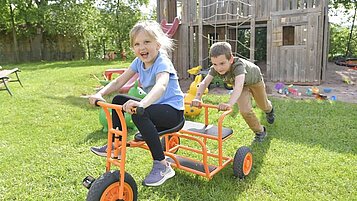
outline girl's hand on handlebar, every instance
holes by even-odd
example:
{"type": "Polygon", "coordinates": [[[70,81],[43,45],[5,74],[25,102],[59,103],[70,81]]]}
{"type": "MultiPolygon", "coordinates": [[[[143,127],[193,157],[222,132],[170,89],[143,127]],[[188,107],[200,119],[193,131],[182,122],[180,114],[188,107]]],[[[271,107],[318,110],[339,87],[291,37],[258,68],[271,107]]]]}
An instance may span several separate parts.
{"type": "Polygon", "coordinates": [[[102,101],[105,102],[107,101],[99,94],[95,94],[90,96],[89,97],[89,103],[93,105],[95,105],[96,100],[102,101]]]}
{"type": "Polygon", "coordinates": [[[229,104],[225,103],[220,103],[218,106],[218,110],[223,111],[225,111],[231,108],[231,106],[229,104]]]}
{"type": "Polygon", "coordinates": [[[142,103],[134,100],[129,100],[125,103],[124,103],[122,108],[124,109],[122,110],[130,114],[134,114],[135,112],[135,108],[139,107],[143,107],[142,103]]]}
{"type": "Polygon", "coordinates": [[[191,107],[194,106],[192,107],[196,107],[200,108],[202,103],[202,101],[198,99],[193,99],[190,105],[191,107]]]}

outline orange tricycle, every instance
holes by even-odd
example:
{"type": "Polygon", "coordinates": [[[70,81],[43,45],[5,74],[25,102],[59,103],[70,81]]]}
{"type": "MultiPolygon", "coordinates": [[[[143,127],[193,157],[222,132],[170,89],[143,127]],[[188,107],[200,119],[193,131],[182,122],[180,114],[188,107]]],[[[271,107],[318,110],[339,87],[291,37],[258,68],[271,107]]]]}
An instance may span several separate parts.
{"type": "MultiPolygon", "coordinates": [[[[251,171],[253,163],[253,156],[250,148],[246,146],[239,147],[233,157],[225,156],[223,152],[223,143],[232,136],[233,130],[230,128],[223,127],[223,122],[226,116],[232,112],[232,109],[225,111],[220,111],[216,126],[209,123],[209,110],[218,110],[218,106],[209,104],[201,104],[204,111],[204,123],[183,120],[177,127],[167,130],[159,132],[164,153],[172,167],[184,170],[204,177],[210,179],[217,173],[229,164],[233,162],[233,174],[241,179],[247,176],[251,171]],[[218,145],[216,150],[208,150],[208,144],[218,145]]],[[[125,169],[127,149],[129,147],[137,147],[149,150],[140,133],[137,133],[132,140],[128,140],[128,133],[124,115],[122,111],[122,106],[103,102],[95,103],[104,109],[108,123],[108,144],[112,143],[114,134],[114,155],[112,155],[112,146],[108,146],[106,161],[106,172],[97,179],[88,175],[83,181],[83,185],[90,190],[87,195],[87,201],[106,201],[113,200],[136,201],[138,196],[137,185],[134,178],[125,169]],[[109,110],[116,110],[121,122],[122,130],[114,129],[112,125],[112,120],[109,110]],[[116,168],[112,170],[112,166],[116,166],[116,168]]],[[[136,108],[136,113],[139,115],[144,112],[144,108],[136,108]]]]}

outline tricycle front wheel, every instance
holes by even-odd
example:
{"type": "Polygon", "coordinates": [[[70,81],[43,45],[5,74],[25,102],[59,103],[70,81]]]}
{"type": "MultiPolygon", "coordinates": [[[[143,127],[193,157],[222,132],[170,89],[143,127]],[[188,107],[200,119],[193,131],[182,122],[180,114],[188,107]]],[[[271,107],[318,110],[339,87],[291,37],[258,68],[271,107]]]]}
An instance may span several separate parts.
{"type": "Polygon", "coordinates": [[[249,147],[243,146],[238,149],[235,155],[233,163],[233,169],[234,175],[242,179],[248,175],[249,175],[253,165],[253,156],[249,147]]]}
{"type": "MultiPolygon", "coordinates": [[[[92,186],[91,186],[87,195],[87,201],[109,201],[118,200],[119,194],[119,184],[120,172],[117,170],[114,171],[106,172],[94,182],[92,186]]],[[[124,183],[124,200],[127,201],[136,201],[138,192],[137,191],[137,185],[135,181],[132,176],[128,173],[125,172],[124,183]]]]}

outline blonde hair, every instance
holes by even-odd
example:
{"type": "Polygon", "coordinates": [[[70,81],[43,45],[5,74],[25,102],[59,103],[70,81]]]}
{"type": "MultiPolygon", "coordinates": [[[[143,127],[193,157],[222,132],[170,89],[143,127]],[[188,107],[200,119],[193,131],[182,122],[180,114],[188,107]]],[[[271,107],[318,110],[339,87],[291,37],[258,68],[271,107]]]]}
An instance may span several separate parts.
{"type": "Polygon", "coordinates": [[[225,55],[225,56],[228,60],[230,59],[232,54],[231,45],[227,42],[217,42],[213,44],[210,49],[210,58],[215,57],[222,56],[220,55],[225,55]]]}
{"type": "Polygon", "coordinates": [[[144,20],[146,21],[141,21],[137,22],[131,30],[129,34],[131,47],[133,48],[133,42],[139,32],[143,31],[150,36],[157,42],[161,45],[161,46],[160,50],[167,55],[169,55],[173,49],[174,43],[173,39],[169,38],[162,30],[160,24],[155,21],[151,20],[144,20]]]}

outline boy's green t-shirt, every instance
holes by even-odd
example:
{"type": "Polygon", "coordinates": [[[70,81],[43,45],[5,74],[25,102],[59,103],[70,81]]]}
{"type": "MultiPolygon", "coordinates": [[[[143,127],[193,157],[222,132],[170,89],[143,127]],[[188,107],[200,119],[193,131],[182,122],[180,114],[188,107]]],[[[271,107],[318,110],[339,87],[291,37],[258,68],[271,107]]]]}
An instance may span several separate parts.
{"type": "Polygon", "coordinates": [[[244,85],[250,85],[255,84],[261,81],[262,81],[263,77],[262,75],[259,67],[253,63],[244,59],[240,58],[235,58],[233,63],[230,68],[228,72],[223,75],[219,74],[214,68],[215,67],[211,66],[209,71],[209,75],[213,76],[219,76],[226,83],[232,85],[234,85],[235,77],[241,74],[245,74],[245,78],[244,85]]]}

